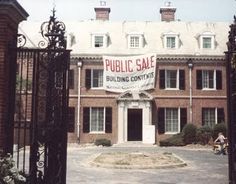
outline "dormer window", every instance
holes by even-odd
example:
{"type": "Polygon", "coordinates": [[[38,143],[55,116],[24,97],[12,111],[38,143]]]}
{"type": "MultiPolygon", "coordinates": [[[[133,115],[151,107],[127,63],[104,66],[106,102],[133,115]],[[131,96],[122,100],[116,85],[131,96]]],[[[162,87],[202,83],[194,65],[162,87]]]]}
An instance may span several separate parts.
{"type": "Polygon", "coordinates": [[[108,43],[107,45],[108,35],[105,33],[94,33],[96,34],[92,34],[92,47],[95,48],[103,48],[107,47],[108,43]]]}
{"type": "Polygon", "coordinates": [[[199,39],[200,43],[200,48],[203,49],[214,49],[215,47],[215,34],[210,32],[204,32],[204,33],[200,35],[200,41],[199,39]]]}
{"type": "Polygon", "coordinates": [[[164,48],[171,49],[175,49],[179,48],[179,35],[178,33],[168,32],[170,33],[165,33],[163,34],[164,48]]]}
{"type": "Polygon", "coordinates": [[[104,45],[104,36],[95,36],[94,39],[94,47],[103,47],[104,45]]]}
{"type": "Polygon", "coordinates": [[[166,47],[169,48],[176,48],[176,37],[175,37],[170,36],[166,37],[166,47]]]}
{"type": "Polygon", "coordinates": [[[144,41],[143,42],[144,38],[142,33],[135,33],[133,34],[129,34],[128,37],[128,48],[141,48],[145,45],[143,45],[144,41]]]}
{"type": "Polygon", "coordinates": [[[202,47],[205,48],[212,48],[212,38],[210,37],[203,37],[202,40],[202,47]]]}

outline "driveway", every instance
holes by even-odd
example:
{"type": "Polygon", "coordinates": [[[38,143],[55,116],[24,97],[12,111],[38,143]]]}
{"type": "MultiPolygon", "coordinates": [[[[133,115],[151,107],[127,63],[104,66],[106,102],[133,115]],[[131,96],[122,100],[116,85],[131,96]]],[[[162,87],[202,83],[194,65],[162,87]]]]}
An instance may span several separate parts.
{"type": "Polygon", "coordinates": [[[127,147],[128,146],[120,147],[98,147],[92,146],[88,147],[70,146],[68,147],[67,176],[67,184],[228,184],[228,156],[214,155],[210,148],[202,148],[176,147],[168,147],[164,148],[156,146],[152,146],[146,147],[147,146],[127,147]],[[187,163],[187,166],[179,168],[159,169],[114,169],[89,166],[88,162],[91,158],[100,153],[109,152],[138,152],[170,152],[174,153],[181,158],[187,163]]]}

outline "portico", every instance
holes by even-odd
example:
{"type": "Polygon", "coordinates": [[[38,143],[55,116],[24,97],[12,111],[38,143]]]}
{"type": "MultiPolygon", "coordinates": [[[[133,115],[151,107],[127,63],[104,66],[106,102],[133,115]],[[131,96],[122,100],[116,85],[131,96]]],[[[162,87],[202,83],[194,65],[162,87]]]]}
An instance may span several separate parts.
{"type": "Polygon", "coordinates": [[[154,144],[155,142],[155,125],[152,125],[152,106],[151,101],[152,103],[153,98],[151,95],[144,91],[128,91],[123,93],[117,98],[118,106],[118,143],[121,143],[129,141],[142,141],[143,143],[147,143],[154,144]]]}

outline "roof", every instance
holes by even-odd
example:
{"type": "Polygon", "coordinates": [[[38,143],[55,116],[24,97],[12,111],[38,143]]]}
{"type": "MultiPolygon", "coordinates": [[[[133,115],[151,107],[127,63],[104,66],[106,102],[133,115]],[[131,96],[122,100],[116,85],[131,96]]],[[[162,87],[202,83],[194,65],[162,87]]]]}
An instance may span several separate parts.
{"type": "MultiPolygon", "coordinates": [[[[126,21],[118,22],[95,20],[88,20],[86,21],[81,21],[65,22],[68,42],[68,49],[72,49],[72,54],[84,55],[88,55],[92,54],[97,55],[134,55],[150,53],[156,53],[159,55],[165,55],[176,56],[183,55],[206,56],[223,56],[225,51],[227,51],[226,43],[228,40],[229,23],[225,22],[184,22],[180,21],[164,22],[146,22],[126,21]],[[127,36],[133,33],[140,33],[144,39],[144,47],[137,49],[131,49],[127,47],[127,36]],[[94,48],[92,45],[92,35],[100,33],[107,35],[108,46],[104,48],[94,48]],[[177,35],[179,39],[179,47],[175,49],[170,49],[164,48],[163,37],[166,34],[177,35]],[[201,49],[199,45],[199,37],[202,35],[210,35],[214,37],[215,49],[201,49]]],[[[36,46],[39,41],[42,40],[39,32],[41,24],[36,22],[24,22],[20,24],[20,31],[24,32],[36,46]]],[[[33,47],[32,43],[28,43],[28,47],[33,47]]]]}

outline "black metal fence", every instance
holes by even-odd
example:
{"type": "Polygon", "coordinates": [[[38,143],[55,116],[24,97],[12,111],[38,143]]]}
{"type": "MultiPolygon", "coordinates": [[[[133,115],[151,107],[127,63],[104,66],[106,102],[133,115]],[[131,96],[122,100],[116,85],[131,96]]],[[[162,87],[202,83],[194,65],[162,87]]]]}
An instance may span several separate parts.
{"type": "MultiPolygon", "coordinates": [[[[41,179],[41,182],[50,181],[50,177],[57,175],[58,179],[64,175],[65,175],[66,163],[67,126],[68,112],[68,89],[67,85],[69,62],[69,51],[63,50],[35,49],[17,49],[17,63],[16,88],[14,122],[14,131],[15,157],[17,161],[17,167],[30,175],[31,183],[37,184],[41,179]],[[58,175],[58,171],[63,172],[58,175]]],[[[65,182],[53,180],[53,183],[65,183],[65,182]]]]}
{"type": "Polygon", "coordinates": [[[55,10],[53,10],[53,14],[48,22],[44,22],[41,26],[41,34],[49,42],[40,42],[39,44],[47,47],[34,49],[24,48],[11,49],[13,54],[12,63],[14,63],[15,69],[11,76],[13,83],[15,82],[15,94],[13,99],[14,105],[14,122],[14,156],[17,167],[27,175],[27,182],[31,184],[65,184],[66,182],[67,137],[68,107],[69,88],[68,87],[68,76],[70,55],[70,51],[66,49],[65,34],[65,25],[61,22],[57,21],[55,17],[55,10]]]}

